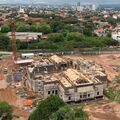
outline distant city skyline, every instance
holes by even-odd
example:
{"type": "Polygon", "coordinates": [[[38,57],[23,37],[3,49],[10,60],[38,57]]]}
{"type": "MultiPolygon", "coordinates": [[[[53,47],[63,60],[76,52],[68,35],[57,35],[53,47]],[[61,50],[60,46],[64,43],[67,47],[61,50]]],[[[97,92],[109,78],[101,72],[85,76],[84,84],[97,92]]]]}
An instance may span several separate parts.
{"type": "Polygon", "coordinates": [[[3,4],[12,3],[10,4],[16,3],[14,4],[21,3],[22,4],[23,3],[27,4],[28,2],[28,4],[32,3],[36,3],[51,4],[53,3],[58,4],[65,4],[63,3],[68,4],[76,4],[77,2],[81,2],[81,4],[118,4],[119,3],[120,5],[120,0],[0,0],[0,3],[3,4]]]}

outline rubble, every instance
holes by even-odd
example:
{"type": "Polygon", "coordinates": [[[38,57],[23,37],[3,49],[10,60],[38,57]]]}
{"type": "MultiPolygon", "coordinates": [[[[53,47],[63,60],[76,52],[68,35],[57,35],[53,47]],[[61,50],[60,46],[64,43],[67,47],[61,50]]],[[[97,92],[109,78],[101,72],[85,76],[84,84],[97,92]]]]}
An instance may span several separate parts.
{"type": "Polygon", "coordinates": [[[120,65],[114,65],[113,68],[116,72],[120,72],[120,65]]]}

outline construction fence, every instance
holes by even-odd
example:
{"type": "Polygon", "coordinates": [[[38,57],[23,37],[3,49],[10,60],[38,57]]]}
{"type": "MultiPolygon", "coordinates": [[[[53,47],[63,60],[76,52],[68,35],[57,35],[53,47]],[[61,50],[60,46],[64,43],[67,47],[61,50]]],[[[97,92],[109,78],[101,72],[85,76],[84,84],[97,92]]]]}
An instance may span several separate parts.
{"type": "Polygon", "coordinates": [[[33,50],[19,50],[18,53],[31,53],[29,52],[34,53],[38,54],[36,53],[42,53],[48,55],[46,54],[50,54],[65,55],[80,54],[87,55],[85,54],[89,55],[93,55],[106,54],[120,54],[120,48],[76,48],[78,49],[74,49],[74,51],[58,51],[54,52],[56,51],[43,50],[39,49],[33,50]]]}

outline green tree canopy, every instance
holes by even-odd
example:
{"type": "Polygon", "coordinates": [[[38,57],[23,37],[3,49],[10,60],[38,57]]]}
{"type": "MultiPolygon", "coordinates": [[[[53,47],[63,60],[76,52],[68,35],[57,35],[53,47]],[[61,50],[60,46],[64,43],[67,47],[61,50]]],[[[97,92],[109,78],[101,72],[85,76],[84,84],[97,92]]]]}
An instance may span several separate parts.
{"type": "Polygon", "coordinates": [[[58,111],[54,113],[50,116],[50,120],[88,120],[88,114],[87,116],[86,112],[83,111],[82,107],[76,108],[76,109],[68,107],[69,106],[63,106],[65,107],[61,107],[58,111]]]}
{"type": "Polygon", "coordinates": [[[30,30],[30,25],[29,24],[22,23],[18,24],[18,25],[16,29],[17,32],[29,32],[30,30]]]}
{"type": "Polygon", "coordinates": [[[6,33],[10,31],[10,26],[8,24],[4,24],[1,28],[1,31],[2,33],[6,33]]]}
{"type": "Polygon", "coordinates": [[[36,30],[37,32],[41,32],[45,34],[47,34],[51,32],[52,31],[50,25],[46,23],[37,23],[36,26],[36,30]]]}
{"type": "Polygon", "coordinates": [[[39,104],[36,110],[30,115],[29,120],[49,120],[50,115],[55,112],[61,107],[65,105],[65,103],[57,96],[51,96],[41,102],[39,104]]]}
{"type": "Polygon", "coordinates": [[[0,49],[2,50],[6,50],[10,49],[11,43],[9,37],[5,36],[7,35],[0,34],[0,49]]]}
{"type": "Polygon", "coordinates": [[[114,26],[116,26],[117,22],[117,20],[111,17],[110,17],[107,19],[108,23],[109,23],[114,26]]]}
{"type": "Polygon", "coordinates": [[[78,21],[77,17],[69,17],[71,16],[68,17],[63,19],[62,22],[68,24],[76,24],[78,21]]]}
{"type": "Polygon", "coordinates": [[[54,22],[50,22],[52,23],[50,24],[53,31],[53,32],[57,32],[63,29],[64,29],[65,24],[59,21],[52,21],[54,22]]]}
{"type": "Polygon", "coordinates": [[[36,25],[37,24],[32,24],[30,27],[30,31],[33,32],[37,32],[36,25]]]}
{"type": "Polygon", "coordinates": [[[70,34],[69,32],[66,38],[67,41],[73,41],[78,42],[84,40],[84,36],[80,33],[76,32],[71,32],[70,34]]]}
{"type": "Polygon", "coordinates": [[[6,102],[0,102],[0,119],[3,120],[12,120],[12,114],[13,110],[11,106],[6,102]]]}
{"type": "Polygon", "coordinates": [[[64,42],[64,38],[63,34],[59,33],[53,33],[48,35],[48,40],[52,42],[59,43],[60,42],[64,42]]]}
{"type": "Polygon", "coordinates": [[[118,41],[114,40],[110,37],[102,37],[102,39],[101,39],[103,43],[107,46],[116,46],[118,43],[118,41]]]}
{"type": "Polygon", "coordinates": [[[88,28],[84,28],[83,31],[84,35],[88,36],[92,36],[92,29],[88,28]]]}

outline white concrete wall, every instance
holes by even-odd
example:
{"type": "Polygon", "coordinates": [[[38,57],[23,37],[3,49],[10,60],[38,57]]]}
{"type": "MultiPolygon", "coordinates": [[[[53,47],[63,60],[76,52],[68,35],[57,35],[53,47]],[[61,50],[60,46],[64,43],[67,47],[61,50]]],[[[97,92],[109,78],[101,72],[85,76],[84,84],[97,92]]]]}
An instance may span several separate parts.
{"type": "Polygon", "coordinates": [[[57,90],[59,94],[58,87],[58,83],[48,83],[50,84],[45,84],[44,87],[44,98],[46,98],[51,95],[58,95],[56,94],[55,93],[56,89],[57,90]],[[50,94],[48,94],[48,91],[50,91],[50,94]],[[51,92],[54,91],[54,93],[51,92]]]}
{"type": "Polygon", "coordinates": [[[75,101],[83,100],[86,99],[90,99],[94,98],[94,89],[92,84],[91,86],[89,86],[81,87],[77,88],[76,98],[75,101]],[[82,94],[87,93],[87,97],[85,99],[84,97],[80,98],[80,95],[84,95],[82,94]],[[89,98],[88,95],[88,94],[90,94],[89,98]]]}
{"type": "Polygon", "coordinates": [[[95,97],[103,96],[103,91],[104,85],[95,85],[95,89],[94,94],[95,97]],[[96,93],[99,92],[99,95],[96,93]]]}
{"type": "Polygon", "coordinates": [[[62,98],[64,102],[68,102],[75,101],[76,102],[81,100],[90,99],[94,99],[96,97],[103,96],[103,85],[96,85],[95,88],[95,90],[92,84],[91,86],[79,87],[78,86],[77,91],[73,88],[71,88],[67,90],[65,90],[60,84],[59,86],[59,94],[60,98],[62,98]],[[84,97],[84,94],[86,94],[86,97],[84,97]],[[69,94],[64,94],[67,92],[69,94]],[[69,96],[71,98],[69,101],[69,96]],[[99,91],[99,95],[97,94],[99,91]],[[80,95],[82,95],[82,99],[81,96],[80,95]]]}
{"type": "Polygon", "coordinates": [[[82,86],[78,87],[74,88],[75,87],[70,88],[66,89],[68,88],[64,88],[61,84],[55,82],[53,83],[43,84],[42,80],[36,81],[36,80],[34,81],[33,79],[32,87],[33,91],[38,93],[42,94],[43,91],[43,95],[44,99],[51,95],[59,95],[60,98],[63,99],[64,102],[76,102],[82,100],[90,99],[94,99],[94,98],[103,96],[103,92],[104,84],[96,85],[85,86],[81,87],[82,86]],[[55,94],[55,93],[56,89],[58,94],[55,94]],[[48,94],[48,91],[50,91],[50,94],[48,94]],[[51,92],[54,91],[54,93],[51,92]]]}

